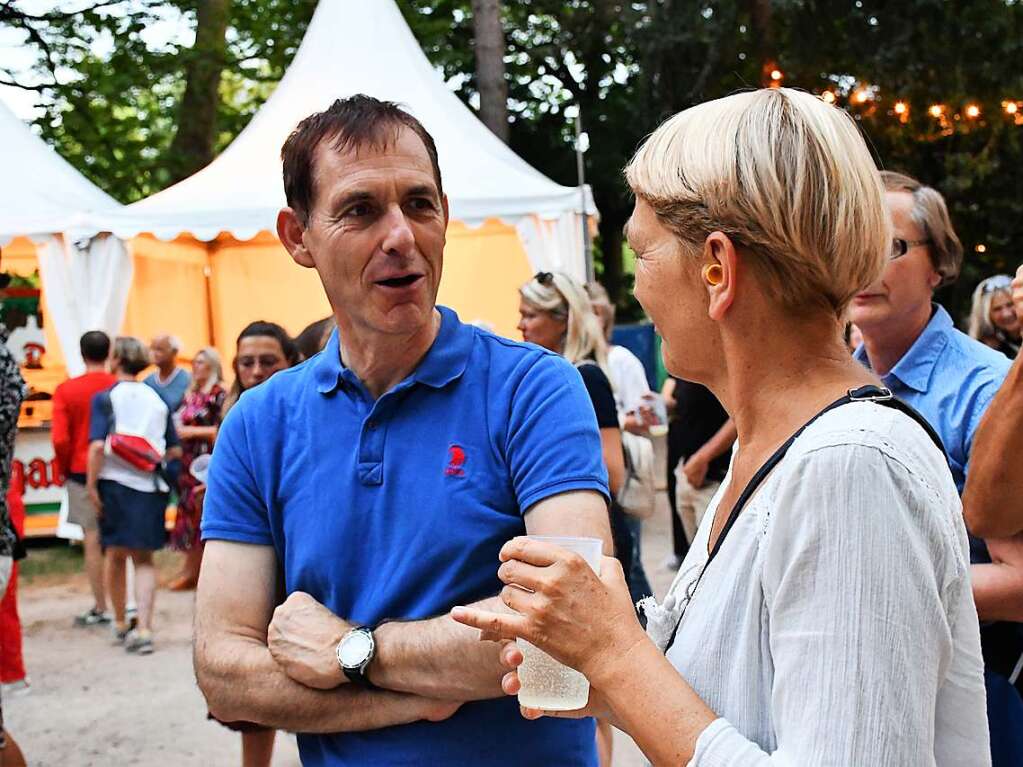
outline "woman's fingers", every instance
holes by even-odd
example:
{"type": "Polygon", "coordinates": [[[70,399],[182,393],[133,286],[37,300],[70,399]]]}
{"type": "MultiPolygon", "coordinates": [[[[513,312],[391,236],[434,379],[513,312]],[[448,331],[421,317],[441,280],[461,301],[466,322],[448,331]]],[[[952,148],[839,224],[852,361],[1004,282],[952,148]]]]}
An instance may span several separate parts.
{"type": "Polygon", "coordinates": [[[508,695],[517,695],[521,688],[521,682],[516,670],[504,675],[502,679],[502,690],[508,695]]]}
{"type": "Polygon", "coordinates": [[[515,671],[523,662],[524,658],[521,649],[513,642],[508,642],[502,648],[500,654],[500,661],[507,669],[515,671]]]}
{"type": "Polygon", "coordinates": [[[464,625],[479,629],[486,634],[503,639],[512,639],[529,634],[526,621],[521,615],[501,614],[469,607],[457,606],[450,611],[451,618],[464,625]]]}
{"type": "Polygon", "coordinates": [[[538,567],[547,567],[569,556],[576,556],[554,544],[522,536],[509,540],[502,548],[499,557],[501,561],[516,560],[538,567]]]}
{"type": "Polygon", "coordinates": [[[513,584],[534,591],[540,590],[544,582],[545,569],[525,563],[517,559],[509,559],[501,564],[498,570],[498,577],[506,584],[513,584]]]}

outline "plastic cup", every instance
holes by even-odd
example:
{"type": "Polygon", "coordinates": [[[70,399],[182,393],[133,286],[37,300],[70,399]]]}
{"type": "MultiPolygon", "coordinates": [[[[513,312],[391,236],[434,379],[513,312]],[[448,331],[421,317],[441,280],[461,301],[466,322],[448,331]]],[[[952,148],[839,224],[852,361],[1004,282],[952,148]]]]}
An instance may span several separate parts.
{"type": "MultiPolygon", "coordinates": [[[[523,655],[523,662],[517,670],[521,684],[518,699],[521,706],[549,711],[569,711],[581,709],[587,705],[589,697],[589,682],[583,674],[558,662],[546,653],[523,639],[518,639],[517,644],[523,655]]],[[[603,545],[601,539],[587,538],[540,536],[527,536],[531,539],[550,543],[581,555],[599,576],[603,545]]]]}
{"type": "Polygon", "coordinates": [[[668,422],[666,405],[663,398],[658,394],[651,392],[643,397],[644,405],[651,409],[655,418],[655,423],[648,426],[648,432],[653,437],[662,437],[666,435],[668,431],[668,422]]]}

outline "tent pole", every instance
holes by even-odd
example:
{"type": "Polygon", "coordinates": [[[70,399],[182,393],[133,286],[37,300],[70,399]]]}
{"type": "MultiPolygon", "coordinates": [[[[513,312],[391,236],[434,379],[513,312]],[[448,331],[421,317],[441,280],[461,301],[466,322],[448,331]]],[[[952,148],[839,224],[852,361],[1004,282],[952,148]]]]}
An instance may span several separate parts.
{"type": "Polygon", "coordinates": [[[586,270],[586,282],[592,282],[595,278],[592,248],[588,223],[587,202],[585,183],[585,173],[582,142],[581,109],[577,108],[575,122],[575,146],[578,183],[580,193],[581,207],[580,206],[583,234],[584,259],[586,270]]]}

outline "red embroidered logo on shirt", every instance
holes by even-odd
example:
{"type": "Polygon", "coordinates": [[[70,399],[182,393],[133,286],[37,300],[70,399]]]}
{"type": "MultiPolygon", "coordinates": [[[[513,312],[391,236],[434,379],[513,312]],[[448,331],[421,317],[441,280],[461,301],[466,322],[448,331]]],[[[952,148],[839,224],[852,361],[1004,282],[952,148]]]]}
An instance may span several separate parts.
{"type": "Polygon", "coordinates": [[[464,466],[466,462],[466,455],[464,449],[458,445],[450,445],[449,452],[448,465],[444,472],[446,476],[461,477],[465,476],[464,466]]]}

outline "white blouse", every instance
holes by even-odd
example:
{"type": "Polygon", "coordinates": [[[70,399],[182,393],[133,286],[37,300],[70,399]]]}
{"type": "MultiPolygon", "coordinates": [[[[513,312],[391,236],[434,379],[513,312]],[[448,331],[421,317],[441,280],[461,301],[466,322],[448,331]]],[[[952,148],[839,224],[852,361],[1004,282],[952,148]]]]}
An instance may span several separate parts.
{"type": "MultiPolygon", "coordinates": [[[[978,619],[970,585],[968,545],[958,493],[943,457],[920,427],[897,410],[865,402],[842,406],[822,416],[803,433],[746,506],[693,594],[667,657],[719,718],[700,735],[691,767],[751,766],[755,765],[908,767],[930,765],[985,767],[990,761],[978,619]]],[[[648,610],[650,635],[663,648],[686,597],[706,560],[709,531],[728,476],[709,510],[663,606],[648,610]]]]}

